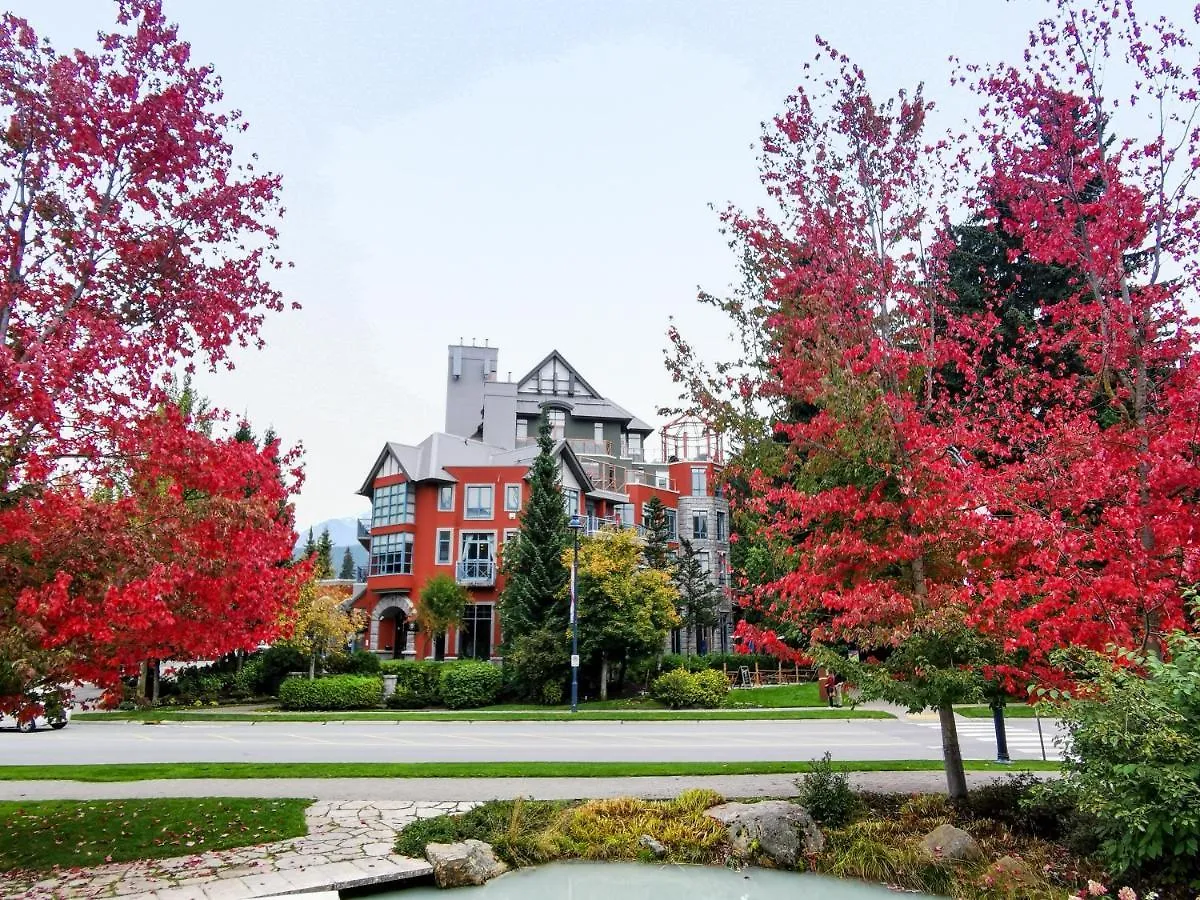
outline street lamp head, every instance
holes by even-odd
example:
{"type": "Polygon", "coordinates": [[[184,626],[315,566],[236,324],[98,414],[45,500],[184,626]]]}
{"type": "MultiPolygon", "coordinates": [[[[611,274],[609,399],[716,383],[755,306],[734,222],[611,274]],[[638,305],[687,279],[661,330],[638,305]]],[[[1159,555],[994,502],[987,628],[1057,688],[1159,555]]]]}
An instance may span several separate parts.
{"type": "Polygon", "coordinates": [[[569,527],[573,530],[578,531],[583,528],[583,519],[578,515],[571,515],[569,522],[569,527]]]}

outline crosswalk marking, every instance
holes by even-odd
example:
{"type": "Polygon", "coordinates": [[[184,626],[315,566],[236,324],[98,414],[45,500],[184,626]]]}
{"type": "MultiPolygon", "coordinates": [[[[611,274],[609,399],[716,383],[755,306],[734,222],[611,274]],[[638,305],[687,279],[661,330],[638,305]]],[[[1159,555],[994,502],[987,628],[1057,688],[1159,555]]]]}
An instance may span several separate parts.
{"type": "MultiPolygon", "coordinates": [[[[1042,755],[1043,740],[1035,731],[1025,728],[1006,726],[1006,740],[1010,751],[1020,751],[1042,755]]],[[[958,735],[963,738],[982,741],[995,746],[995,731],[993,723],[956,723],[958,735]]],[[[1051,733],[1044,736],[1046,759],[1061,761],[1061,752],[1053,740],[1055,734],[1051,733]]],[[[940,729],[940,723],[932,722],[918,722],[916,726],[931,729],[940,729]]],[[[929,749],[942,749],[940,745],[929,745],[929,749]]]]}

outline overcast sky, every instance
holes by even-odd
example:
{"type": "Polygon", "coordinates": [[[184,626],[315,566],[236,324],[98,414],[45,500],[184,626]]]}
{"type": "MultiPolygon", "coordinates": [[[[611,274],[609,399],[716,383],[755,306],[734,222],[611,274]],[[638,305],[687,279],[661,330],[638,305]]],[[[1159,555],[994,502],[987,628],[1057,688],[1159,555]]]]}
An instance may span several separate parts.
{"type": "MultiPolygon", "coordinates": [[[[556,348],[598,389],[646,420],[677,396],[662,363],[669,317],[709,355],[721,353],[727,327],[695,302],[698,285],[717,292],[733,279],[733,265],[709,204],[758,202],[754,143],[761,121],[780,109],[821,34],[862,65],[879,95],[924,81],[947,126],[974,107],[967,94],[948,87],[950,53],[979,62],[1019,56],[1028,27],[1049,10],[1040,0],[792,0],[788,2],[583,2],[428,2],[277,0],[165,0],[198,61],[214,63],[230,104],[243,110],[252,127],[237,143],[284,177],[283,251],[297,266],[277,283],[304,310],[275,315],[265,328],[266,350],[238,354],[235,373],[200,376],[199,386],[214,402],[306,446],[307,481],[296,508],[299,525],[359,512],[366,503],[353,495],[385,440],[415,443],[442,426],[446,345],[463,338],[500,346],[500,374],[518,377],[556,348]]],[[[94,45],[94,31],[111,24],[115,5],[95,0],[9,0],[7,7],[30,21],[59,48],[94,45]]],[[[1139,7],[1189,22],[1188,2],[1159,0],[1139,7]]]]}

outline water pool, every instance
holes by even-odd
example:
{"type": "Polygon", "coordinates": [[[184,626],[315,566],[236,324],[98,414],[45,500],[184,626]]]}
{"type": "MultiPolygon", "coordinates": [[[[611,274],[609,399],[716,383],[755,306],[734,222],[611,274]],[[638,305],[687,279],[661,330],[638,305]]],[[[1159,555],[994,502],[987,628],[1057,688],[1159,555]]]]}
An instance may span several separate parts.
{"type": "Polygon", "coordinates": [[[397,900],[536,900],[717,900],[877,900],[898,895],[884,887],[811,874],[752,868],[739,871],[715,867],[619,863],[562,862],[508,873],[483,886],[446,891],[433,887],[408,888],[372,895],[373,898],[393,898],[397,900]]]}

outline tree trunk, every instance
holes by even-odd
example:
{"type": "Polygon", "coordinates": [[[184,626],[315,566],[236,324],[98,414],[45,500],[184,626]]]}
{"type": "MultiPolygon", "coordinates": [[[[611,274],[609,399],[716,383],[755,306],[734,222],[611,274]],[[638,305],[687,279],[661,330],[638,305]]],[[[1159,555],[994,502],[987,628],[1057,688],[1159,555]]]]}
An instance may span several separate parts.
{"type": "Polygon", "coordinates": [[[315,674],[317,654],[314,650],[310,655],[309,680],[315,680],[315,674]]]}
{"type": "Polygon", "coordinates": [[[136,690],[136,695],[139,701],[148,697],[148,683],[149,661],[144,659],[140,664],[136,690]]]}
{"type": "Polygon", "coordinates": [[[153,705],[157,706],[159,702],[160,668],[160,661],[155,659],[150,670],[152,680],[151,697],[151,701],[153,705]]]}
{"type": "Polygon", "coordinates": [[[603,701],[608,699],[607,695],[608,681],[608,660],[606,655],[602,655],[601,661],[600,684],[600,699],[603,701]]]}
{"type": "Polygon", "coordinates": [[[945,770],[947,779],[948,793],[951,799],[964,799],[968,795],[964,768],[952,705],[944,702],[938,709],[940,719],[945,770]]]}

